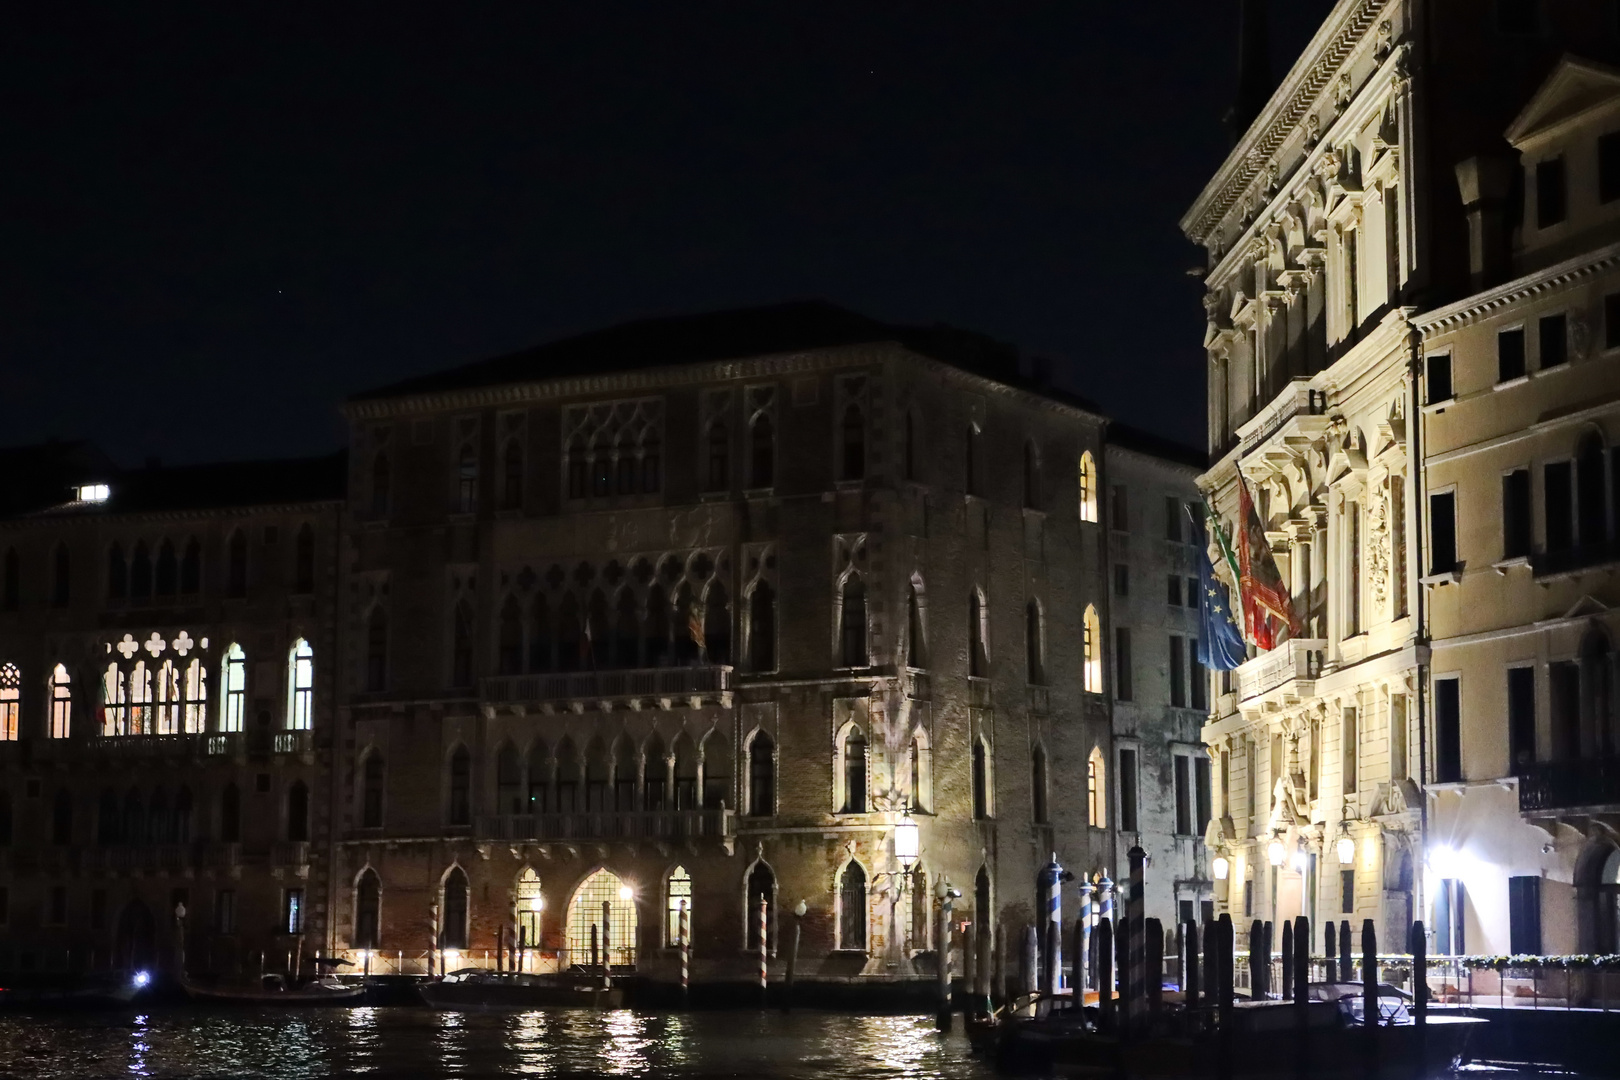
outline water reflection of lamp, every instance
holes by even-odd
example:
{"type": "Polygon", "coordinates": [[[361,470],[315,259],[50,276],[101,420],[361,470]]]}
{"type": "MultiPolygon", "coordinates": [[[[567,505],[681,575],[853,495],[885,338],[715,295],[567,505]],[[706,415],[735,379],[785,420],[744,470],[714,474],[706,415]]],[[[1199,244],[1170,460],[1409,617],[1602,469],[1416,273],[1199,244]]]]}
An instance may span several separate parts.
{"type": "Polygon", "coordinates": [[[1218,881],[1224,881],[1228,879],[1230,871],[1230,864],[1228,859],[1223,856],[1218,856],[1213,861],[1212,866],[1214,879],[1218,881]]]}

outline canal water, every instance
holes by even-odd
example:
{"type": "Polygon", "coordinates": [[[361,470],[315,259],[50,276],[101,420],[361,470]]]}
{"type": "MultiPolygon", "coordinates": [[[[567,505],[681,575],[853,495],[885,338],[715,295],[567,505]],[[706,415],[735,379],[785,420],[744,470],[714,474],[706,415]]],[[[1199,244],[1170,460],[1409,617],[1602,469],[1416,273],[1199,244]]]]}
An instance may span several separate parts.
{"type": "Polygon", "coordinates": [[[0,1078],[262,1077],[266,1078],[367,1077],[629,1077],[898,1080],[902,1078],[988,1080],[993,1070],[972,1055],[961,1032],[941,1038],[930,1017],[727,1011],[680,1013],[566,1010],[503,1014],[441,1013],[411,1008],[204,1010],[175,1008],[142,1013],[0,1014],[0,1078]]]}

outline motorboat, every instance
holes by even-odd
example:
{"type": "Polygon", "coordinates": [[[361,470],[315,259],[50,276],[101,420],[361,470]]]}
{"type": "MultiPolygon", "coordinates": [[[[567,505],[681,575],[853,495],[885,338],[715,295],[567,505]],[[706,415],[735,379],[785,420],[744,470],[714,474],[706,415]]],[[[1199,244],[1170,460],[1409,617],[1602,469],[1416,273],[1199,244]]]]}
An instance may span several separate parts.
{"type": "Polygon", "coordinates": [[[308,1005],[355,1004],[365,992],[364,982],[347,982],[335,974],[323,974],[297,987],[290,987],[281,974],[266,974],[255,984],[198,984],[186,979],[183,985],[187,993],[194,1001],[204,1002],[261,1005],[308,1005]]]}
{"type": "Polygon", "coordinates": [[[583,972],[566,972],[542,975],[517,972],[499,972],[482,969],[461,969],[421,984],[417,989],[424,1002],[431,1007],[442,1010],[520,1010],[559,1007],[592,1008],[620,1008],[624,1002],[624,989],[612,986],[604,987],[602,976],[583,972]]]}

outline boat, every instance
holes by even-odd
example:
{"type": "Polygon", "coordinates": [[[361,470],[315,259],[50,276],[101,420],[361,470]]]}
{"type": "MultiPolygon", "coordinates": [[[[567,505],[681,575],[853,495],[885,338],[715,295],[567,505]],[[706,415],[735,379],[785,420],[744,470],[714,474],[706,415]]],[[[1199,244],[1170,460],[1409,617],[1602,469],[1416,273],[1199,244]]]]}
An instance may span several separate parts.
{"type": "Polygon", "coordinates": [[[324,974],[296,988],[289,987],[282,975],[266,974],[255,984],[198,984],[186,979],[183,984],[189,998],[199,1002],[262,1005],[324,1005],[357,1003],[366,990],[363,982],[346,982],[336,975],[324,974]]]}
{"type": "Polygon", "coordinates": [[[422,983],[417,989],[426,1005],[441,1010],[522,1010],[557,1007],[596,1008],[621,1008],[624,1003],[624,989],[615,987],[604,988],[601,976],[582,972],[565,972],[552,975],[489,971],[484,969],[463,969],[446,974],[443,978],[422,983]]]}

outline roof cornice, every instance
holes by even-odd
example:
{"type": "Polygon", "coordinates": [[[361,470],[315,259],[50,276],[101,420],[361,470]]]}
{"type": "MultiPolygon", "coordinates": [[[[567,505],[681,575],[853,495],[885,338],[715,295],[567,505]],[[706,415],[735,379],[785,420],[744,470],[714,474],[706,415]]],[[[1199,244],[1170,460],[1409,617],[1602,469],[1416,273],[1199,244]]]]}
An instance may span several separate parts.
{"type": "Polygon", "coordinates": [[[1521,301],[1562,287],[1568,284],[1620,267],[1620,242],[1581,255],[1440,308],[1414,316],[1410,321],[1426,335],[1455,329],[1476,319],[1490,316],[1521,301]]]}
{"type": "Polygon", "coordinates": [[[257,504],[227,507],[124,512],[95,510],[73,512],[56,509],[48,509],[29,514],[0,519],[0,530],[17,530],[38,527],[56,527],[88,523],[144,523],[183,522],[225,517],[244,517],[271,514],[302,513],[341,511],[347,504],[346,496],[341,498],[257,504]]]}
{"type": "Polygon", "coordinates": [[[1340,0],[1262,110],[1179,223],[1184,234],[1195,243],[1203,244],[1217,223],[1237,204],[1274,154],[1278,151],[1374,25],[1380,14],[1396,0],[1340,0]]]}

